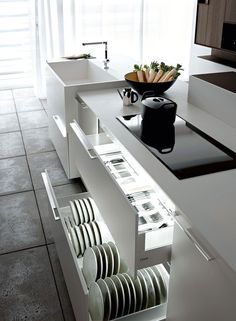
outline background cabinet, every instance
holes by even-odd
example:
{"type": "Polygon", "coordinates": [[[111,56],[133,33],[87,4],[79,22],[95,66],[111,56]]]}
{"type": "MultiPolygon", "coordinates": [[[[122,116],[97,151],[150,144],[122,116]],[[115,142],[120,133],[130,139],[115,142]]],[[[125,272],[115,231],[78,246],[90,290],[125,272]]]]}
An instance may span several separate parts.
{"type": "Polygon", "coordinates": [[[197,15],[196,32],[195,43],[200,44],[216,48],[220,48],[221,44],[223,25],[225,19],[226,1],[224,0],[207,0],[203,1],[199,1],[197,15]]]}
{"type": "Polygon", "coordinates": [[[176,223],[174,231],[174,237],[172,249],[172,254],[169,289],[169,297],[167,309],[167,321],[211,321],[234,320],[236,313],[236,294],[235,290],[236,286],[236,278],[235,273],[218,258],[211,261],[207,261],[198,250],[180,227],[176,223]]]}
{"type": "Polygon", "coordinates": [[[226,4],[225,17],[225,21],[231,23],[236,23],[236,1],[234,0],[226,0],[226,4]]]}

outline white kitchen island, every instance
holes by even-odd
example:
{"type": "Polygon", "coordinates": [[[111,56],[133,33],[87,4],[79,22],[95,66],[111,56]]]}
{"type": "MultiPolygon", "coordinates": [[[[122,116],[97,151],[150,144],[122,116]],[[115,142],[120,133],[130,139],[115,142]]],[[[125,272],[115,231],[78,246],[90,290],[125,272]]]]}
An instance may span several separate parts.
{"type": "MultiPolygon", "coordinates": [[[[176,228],[172,252],[172,266],[170,276],[170,295],[168,306],[167,320],[212,320],[234,319],[236,311],[234,304],[236,300],[236,213],[235,205],[236,193],[236,169],[185,179],[179,180],[160,162],[116,119],[117,116],[134,114],[141,111],[141,103],[128,107],[123,107],[122,102],[115,88],[106,90],[80,91],[79,96],[98,118],[143,167],[167,195],[177,207],[180,212],[177,218],[180,222],[182,217],[186,218],[192,232],[191,243],[197,240],[208,257],[209,261],[195,253],[195,248],[190,244],[186,244],[179,228],[176,228]],[[176,278],[182,278],[181,282],[176,281],[176,278]]],[[[236,153],[236,128],[229,126],[222,121],[194,106],[190,105],[187,100],[188,84],[179,81],[164,95],[177,103],[177,114],[236,153]]]]}
{"type": "MultiPolygon", "coordinates": [[[[78,115],[77,119],[68,119],[71,125],[68,129],[69,143],[69,165],[72,172],[79,172],[87,188],[97,205],[133,275],[135,275],[137,269],[154,264],[169,262],[171,266],[170,270],[169,293],[166,312],[166,307],[157,307],[132,316],[128,316],[123,320],[145,320],[152,321],[157,320],[180,321],[211,321],[234,320],[236,313],[236,213],[235,209],[236,189],[236,169],[180,180],[173,174],[137,139],[115,118],[119,116],[135,114],[142,112],[142,106],[140,102],[130,107],[124,107],[117,91],[117,85],[121,91],[125,85],[118,82],[108,89],[101,87],[81,85],[75,97],[77,103],[66,107],[71,115],[78,115]],[[141,170],[159,187],[164,197],[169,198],[174,206],[172,213],[176,221],[174,228],[174,238],[172,239],[173,229],[158,236],[159,232],[145,233],[152,234],[153,247],[149,245],[149,251],[145,248],[148,236],[138,233],[137,222],[137,215],[131,207],[122,191],[106,170],[96,150],[96,145],[109,143],[109,139],[117,144],[139,165],[141,170]],[[83,120],[88,121],[87,117],[79,117],[84,114],[92,117],[89,127],[83,120]],[[89,133],[91,124],[93,130],[89,133]],[[158,246],[158,241],[163,244],[158,246]]],[[[170,90],[164,95],[177,103],[177,114],[236,153],[236,129],[228,125],[219,119],[188,103],[187,99],[188,91],[188,85],[178,80],[170,90]]],[[[87,301],[87,291],[75,290],[81,286],[72,283],[77,271],[70,277],[70,263],[62,259],[62,266],[77,320],[82,321],[88,320],[87,301]],[[77,302],[74,296],[78,293],[81,300],[77,302]]],[[[61,244],[56,247],[60,250],[61,244]]]]}

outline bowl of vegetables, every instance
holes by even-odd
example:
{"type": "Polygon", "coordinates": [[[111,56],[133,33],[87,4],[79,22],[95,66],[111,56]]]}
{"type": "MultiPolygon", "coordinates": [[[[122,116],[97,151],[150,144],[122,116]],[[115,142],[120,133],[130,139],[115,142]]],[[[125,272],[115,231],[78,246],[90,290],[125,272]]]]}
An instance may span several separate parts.
{"type": "Polygon", "coordinates": [[[133,89],[137,91],[140,95],[147,91],[153,91],[157,95],[162,94],[172,86],[180,74],[180,70],[184,70],[181,67],[180,63],[175,66],[169,66],[162,62],[160,64],[154,61],[149,65],[151,66],[145,65],[140,65],[134,64],[134,71],[126,74],[125,79],[133,89]]]}

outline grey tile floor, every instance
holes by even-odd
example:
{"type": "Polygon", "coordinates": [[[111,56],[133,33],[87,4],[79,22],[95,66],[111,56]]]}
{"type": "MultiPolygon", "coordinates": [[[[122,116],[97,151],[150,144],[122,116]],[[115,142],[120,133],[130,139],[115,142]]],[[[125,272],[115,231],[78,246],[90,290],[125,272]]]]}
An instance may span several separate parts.
{"type": "Polygon", "coordinates": [[[58,197],[85,191],[83,184],[80,180],[68,180],[62,167],[48,135],[47,118],[47,104],[45,100],[41,101],[34,96],[32,88],[0,91],[0,321],[23,321],[27,320],[44,321],[75,321],[74,317],[50,228],[50,223],[47,196],[41,178],[41,173],[46,167],[58,197]]]}

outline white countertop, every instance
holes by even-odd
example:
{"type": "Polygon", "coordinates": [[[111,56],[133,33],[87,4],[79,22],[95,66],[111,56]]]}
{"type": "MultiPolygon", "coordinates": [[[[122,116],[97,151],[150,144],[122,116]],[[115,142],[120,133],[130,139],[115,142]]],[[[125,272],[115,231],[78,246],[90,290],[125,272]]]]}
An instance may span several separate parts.
{"type": "MultiPolygon", "coordinates": [[[[124,146],[137,160],[145,169],[189,220],[194,231],[199,232],[214,250],[221,257],[236,271],[236,169],[201,176],[182,180],[178,179],[133,136],[115,117],[122,115],[134,114],[140,111],[141,104],[138,103],[130,107],[123,107],[122,101],[117,92],[116,87],[111,89],[89,90],[80,91],[79,95],[98,117],[111,131],[124,146]]],[[[178,80],[173,87],[166,93],[166,97],[172,99],[177,103],[177,114],[193,124],[229,148],[236,152],[236,130],[218,119],[196,107],[188,104],[187,97],[188,85],[178,80]]]]}

